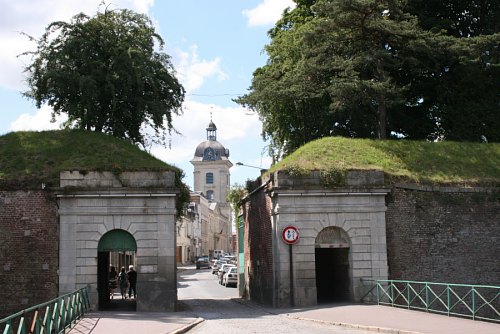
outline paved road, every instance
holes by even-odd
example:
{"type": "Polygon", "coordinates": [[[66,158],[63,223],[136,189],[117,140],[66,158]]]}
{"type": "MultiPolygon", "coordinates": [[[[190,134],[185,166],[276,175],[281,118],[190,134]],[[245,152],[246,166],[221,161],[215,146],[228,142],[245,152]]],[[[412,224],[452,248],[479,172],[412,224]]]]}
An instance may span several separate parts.
{"type": "Polygon", "coordinates": [[[203,299],[223,299],[238,298],[238,290],[234,287],[225,287],[218,284],[217,276],[211,274],[211,269],[203,269],[197,270],[192,267],[185,267],[179,271],[178,280],[178,300],[203,299]]]}
{"type": "Polygon", "coordinates": [[[240,334],[255,333],[268,334],[285,333],[290,334],[309,333],[321,334],[325,333],[354,334],[367,334],[372,332],[347,328],[316,322],[288,318],[284,316],[271,314],[260,308],[252,307],[237,301],[237,290],[233,288],[226,288],[218,284],[216,277],[207,270],[198,270],[190,269],[180,272],[178,296],[183,311],[191,312],[195,315],[206,320],[188,333],[192,334],[219,333],[236,333],[240,334]]]}

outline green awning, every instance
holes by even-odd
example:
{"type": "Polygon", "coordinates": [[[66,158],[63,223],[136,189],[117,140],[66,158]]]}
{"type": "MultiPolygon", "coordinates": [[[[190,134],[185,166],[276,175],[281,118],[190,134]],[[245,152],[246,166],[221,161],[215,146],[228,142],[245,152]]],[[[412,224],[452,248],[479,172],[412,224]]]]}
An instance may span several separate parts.
{"type": "Polygon", "coordinates": [[[101,252],[126,251],[137,251],[137,246],[136,242],[134,238],[131,234],[124,230],[117,229],[107,232],[100,240],[98,246],[98,251],[101,252]]]}

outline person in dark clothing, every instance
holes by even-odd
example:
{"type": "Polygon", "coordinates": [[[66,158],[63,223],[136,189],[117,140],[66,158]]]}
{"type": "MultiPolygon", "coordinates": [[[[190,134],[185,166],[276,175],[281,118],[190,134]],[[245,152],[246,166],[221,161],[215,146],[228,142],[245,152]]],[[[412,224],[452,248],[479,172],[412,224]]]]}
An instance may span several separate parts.
{"type": "Polygon", "coordinates": [[[125,267],[121,267],[121,270],[118,276],[119,286],[120,286],[120,290],[122,297],[122,299],[126,299],[126,293],[128,282],[127,278],[127,274],[125,270],[125,267]]]}
{"type": "Polygon", "coordinates": [[[129,298],[132,298],[132,290],[134,298],[136,298],[136,293],[137,273],[134,269],[133,265],[131,265],[129,266],[129,270],[127,273],[127,277],[129,284],[129,288],[128,295],[129,293],[129,298]]]}
{"type": "Polygon", "coordinates": [[[113,265],[112,267],[111,265],[108,279],[109,283],[109,291],[111,299],[113,299],[114,295],[114,291],[117,287],[117,283],[118,273],[117,274],[116,269],[113,265]]]}

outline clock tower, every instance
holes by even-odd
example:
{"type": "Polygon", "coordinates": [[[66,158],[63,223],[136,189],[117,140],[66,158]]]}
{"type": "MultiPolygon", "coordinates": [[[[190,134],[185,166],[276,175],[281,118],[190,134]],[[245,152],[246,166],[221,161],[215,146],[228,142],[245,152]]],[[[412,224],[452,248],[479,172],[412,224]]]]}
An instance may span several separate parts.
{"type": "Polygon", "coordinates": [[[217,203],[223,212],[229,216],[230,212],[230,208],[226,201],[226,197],[230,186],[230,175],[229,170],[233,165],[229,160],[229,150],[225,148],[222,144],[217,141],[217,128],[212,119],[206,129],[207,139],[198,145],[195,151],[194,157],[191,161],[194,167],[194,191],[203,193],[207,199],[211,202],[217,203]]]}

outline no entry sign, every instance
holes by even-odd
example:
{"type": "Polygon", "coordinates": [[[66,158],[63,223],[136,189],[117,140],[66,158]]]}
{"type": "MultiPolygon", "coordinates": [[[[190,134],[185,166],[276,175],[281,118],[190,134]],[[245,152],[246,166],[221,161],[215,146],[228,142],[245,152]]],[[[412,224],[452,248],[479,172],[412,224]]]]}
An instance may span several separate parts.
{"type": "Polygon", "coordinates": [[[298,241],[299,237],[299,233],[297,228],[294,226],[288,226],[283,229],[282,236],[283,241],[288,244],[294,244],[298,241]]]}

